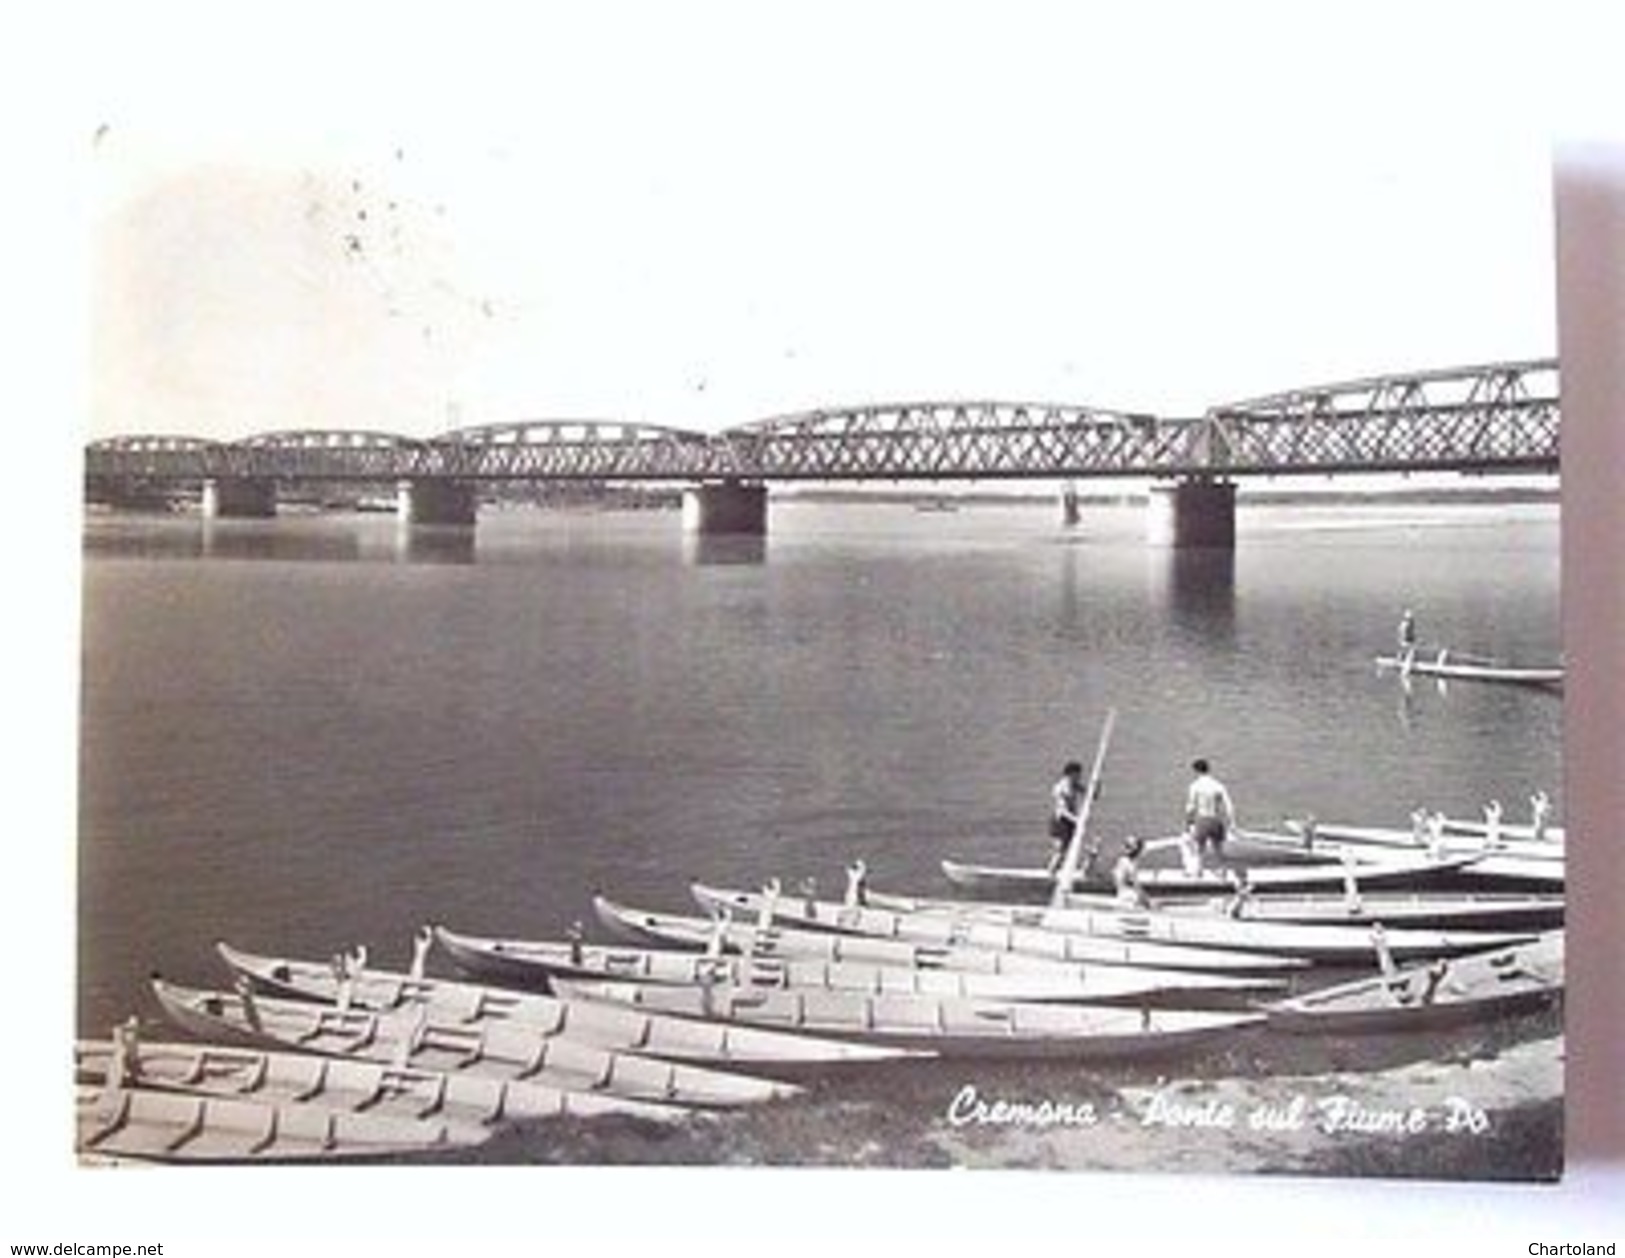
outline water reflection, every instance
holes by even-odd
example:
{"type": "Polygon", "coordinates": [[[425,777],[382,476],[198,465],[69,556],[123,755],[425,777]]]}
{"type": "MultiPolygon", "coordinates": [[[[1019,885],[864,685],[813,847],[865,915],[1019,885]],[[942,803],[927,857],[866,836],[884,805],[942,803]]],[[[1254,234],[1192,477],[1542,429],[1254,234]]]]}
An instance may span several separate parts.
{"type": "Polygon", "coordinates": [[[1183,548],[1148,552],[1148,562],[1151,566],[1153,592],[1160,584],[1170,622],[1180,628],[1223,640],[1233,637],[1235,625],[1236,553],[1231,549],[1183,548]]]}
{"type": "Polygon", "coordinates": [[[273,523],[205,518],[198,522],[201,544],[200,557],[209,558],[291,561],[355,561],[362,558],[360,540],[353,532],[280,528],[273,523]]]}
{"type": "Polygon", "coordinates": [[[402,523],[397,525],[394,535],[394,557],[398,562],[434,564],[473,564],[476,559],[476,529],[465,526],[445,526],[413,525],[402,523]]]}
{"type": "Polygon", "coordinates": [[[765,536],[740,534],[716,535],[705,535],[690,533],[684,535],[683,553],[685,562],[697,566],[760,565],[765,562],[767,541],[765,536]]]}

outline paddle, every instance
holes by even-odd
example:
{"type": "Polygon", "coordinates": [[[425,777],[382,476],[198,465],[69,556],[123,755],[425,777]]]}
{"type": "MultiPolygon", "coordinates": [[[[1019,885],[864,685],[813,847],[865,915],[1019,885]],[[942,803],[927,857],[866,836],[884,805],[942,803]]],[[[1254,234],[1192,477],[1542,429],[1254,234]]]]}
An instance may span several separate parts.
{"type": "MultiPolygon", "coordinates": [[[[1116,708],[1109,708],[1107,713],[1089,778],[1077,815],[1072,836],[1068,842],[1060,869],[1056,873],[1056,880],[1051,902],[1053,907],[1060,907],[1077,876],[1082,852],[1082,845],[1092,804],[1098,790],[1104,762],[1116,716],[1116,708]]],[[[1098,854],[1098,846],[1090,852],[1091,859],[1098,854]]]]}

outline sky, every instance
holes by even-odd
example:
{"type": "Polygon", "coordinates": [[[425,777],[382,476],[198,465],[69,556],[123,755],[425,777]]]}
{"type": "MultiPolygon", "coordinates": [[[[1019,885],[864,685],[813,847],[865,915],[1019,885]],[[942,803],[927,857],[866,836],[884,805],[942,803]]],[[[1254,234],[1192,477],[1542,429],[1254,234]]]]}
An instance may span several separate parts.
{"type": "MultiPolygon", "coordinates": [[[[765,9],[720,5],[542,10],[523,38],[404,62],[392,50],[434,42],[436,27],[378,28],[365,66],[304,42],[284,88],[256,98],[196,67],[196,90],[99,101],[88,131],[90,334],[87,437],[171,432],[226,439],[289,428],[373,429],[424,437],[463,425],[550,418],[612,418],[710,430],[812,407],[874,401],[983,398],[1072,402],[1185,416],[1229,398],[1388,371],[1550,355],[1555,351],[1549,121],[1519,85],[1529,36],[1510,27],[1473,50],[1444,28],[1269,9],[1237,37],[1237,7],[1132,6],[1110,22],[1049,5],[765,9]]],[[[236,35],[281,46],[272,27],[236,35]]]]}

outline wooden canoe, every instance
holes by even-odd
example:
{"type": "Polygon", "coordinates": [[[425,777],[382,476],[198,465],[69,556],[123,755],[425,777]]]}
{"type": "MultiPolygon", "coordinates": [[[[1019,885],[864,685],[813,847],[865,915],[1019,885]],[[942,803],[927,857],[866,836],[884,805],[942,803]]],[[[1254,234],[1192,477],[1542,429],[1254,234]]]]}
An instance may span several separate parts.
{"type": "MultiPolygon", "coordinates": [[[[1340,863],[1210,867],[1190,875],[1182,869],[1141,869],[1140,887],[1151,895],[1210,894],[1226,892],[1233,878],[1243,878],[1256,890],[1276,892],[1310,892],[1340,889],[1345,879],[1340,863]]],[[[1049,871],[1035,867],[996,867],[942,860],[942,870],[951,883],[972,895],[1009,900],[1044,901],[1054,893],[1055,879],[1049,871]]],[[[1435,858],[1426,853],[1396,852],[1361,858],[1358,871],[1360,886],[1396,889],[1423,886],[1461,870],[1471,863],[1472,857],[1435,858]]],[[[1088,890],[1087,884],[1074,889],[1088,890]]]]}
{"type": "MultiPolygon", "coordinates": [[[[473,1077],[328,1056],[217,1045],[140,1040],[130,1052],[125,1072],[129,1081],[144,1088],[275,1102],[298,1102],[337,1110],[443,1122],[452,1140],[483,1138],[484,1131],[504,1122],[568,1116],[593,1117],[612,1113],[665,1122],[687,1113],[680,1108],[601,1094],[566,1091],[529,1082],[473,1077]]],[[[75,1049],[76,1083],[107,1086],[116,1054],[110,1041],[80,1040],[75,1049]]]]}
{"type": "MultiPolygon", "coordinates": [[[[1509,856],[1560,867],[1565,862],[1566,844],[1556,840],[1515,837],[1502,833],[1495,842],[1490,841],[1487,831],[1455,832],[1446,829],[1435,843],[1411,830],[1382,827],[1315,822],[1313,827],[1312,850],[1351,856],[1363,860],[1366,853],[1383,851],[1436,854],[1451,858],[1464,857],[1481,859],[1493,856],[1509,856]]],[[[1306,836],[1307,823],[1293,818],[1286,823],[1292,832],[1288,835],[1259,835],[1261,841],[1304,847],[1309,840],[1306,836]]]]}
{"type": "Polygon", "coordinates": [[[1427,1028],[1486,1019],[1555,1002],[1561,998],[1564,985],[1564,932],[1556,931],[1511,948],[1405,968],[1391,976],[1377,975],[1262,1006],[1272,1029],[1294,1032],[1387,1032],[1427,1028]]]}
{"type": "MultiPolygon", "coordinates": [[[[551,995],[367,969],[351,982],[350,1007],[381,1011],[411,1010],[423,1004],[431,1021],[468,1025],[489,1021],[512,1021],[598,1048],[778,1077],[797,1076],[836,1066],[869,1064],[906,1055],[899,1052],[779,1033],[712,1027],[591,1003],[568,1002],[551,995]]],[[[264,989],[297,998],[336,1002],[340,982],[330,966],[259,956],[218,943],[221,955],[231,967],[264,989]]],[[[482,957],[498,957],[492,977],[507,981],[517,968],[506,963],[516,952],[508,942],[478,940],[436,928],[433,936],[459,966],[482,957]]]]}
{"type": "MultiPolygon", "coordinates": [[[[938,922],[916,925],[901,914],[852,914],[839,926],[828,920],[815,929],[807,929],[783,900],[772,924],[790,938],[788,944],[802,955],[848,956],[883,961],[908,955],[875,950],[865,954],[854,942],[843,955],[839,950],[813,951],[819,947],[802,936],[829,936],[887,944],[940,949],[945,962],[936,968],[958,968],[962,963],[981,969],[986,962],[963,953],[1006,953],[1075,964],[1116,965],[1219,974],[1255,975],[1276,973],[1305,964],[1297,960],[1259,953],[1195,948],[1140,941],[1103,939],[1025,927],[1006,927],[991,923],[972,923],[962,931],[944,930],[938,922]],[[859,924],[874,927],[860,932],[859,924]]],[[[667,942],[680,932],[699,946],[705,946],[716,927],[713,919],[675,918],[678,931],[673,931],[670,915],[639,913],[642,923],[655,922],[655,933],[664,929],[667,942]]],[[[761,932],[759,913],[745,912],[761,932]]],[[[599,910],[602,917],[623,917],[612,911],[599,910]]]]}
{"type": "Polygon", "coordinates": [[[714,956],[679,950],[575,945],[567,942],[488,940],[441,932],[441,941],[456,964],[472,974],[535,986],[557,979],[645,982],[682,986],[723,983],[743,988],[842,991],[956,996],[1003,1000],[1095,1003],[1166,1000],[1188,1005],[1280,988],[1281,980],[1120,966],[1062,965],[1024,972],[996,973],[814,957],[748,956],[733,951],[714,956]]]}
{"type": "MultiPolygon", "coordinates": [[[[795,927],[803,926],[932,943],[965,942],[996,947],[1032,946],[1033,935],[1060,934],[1086,945],[1095,942],[1143,944],[1147,949],[1170,949],[1168,966],[1181,964],[1187,950],[1243,959],[1260,955],[1305,959],[1318,963],[1365,962],[1374,956],[1370,932],[1363,927],[1266,922],[1220,917],[1173,916],[1155,910],[1070,908],[1006,905],[968,906],[962,909],[898,912],[883,908],[780,897],[768,898],[758,893],[718,889],[696,884],[691,890],[703,906],[740,915],[756,915],[770,910],[774,920],[795,927]]],[[[1514,942],[1521,937],[1404,929],[1387,934],[1392,954],[1407,958],[1474,951],[1514,942]]]]}
{"type": "MultiPolygon", "coordinates": [[[[759,957],[810,958],[837,961],[850,960],[908,967],[1002,974],[1025,973],[1072,973],[1101,963],[1072,961],[1052,950],[1050,955],[973,946],[927,944],[865,936],[748,925],[725,921],[720,928],[724,950],[759,957]]],[[[709,947],[719,928],[714,920],[628,908],[599,896],[594,899],[594,911],[609,930],[634,941],[702,950],[709,947]]],[[[1308,962],[1259,955],[1244,971],[1179,971],[1197,977],[1280,976],[1306,967],[1308,962]]],[[[1122,957],[1137,955],[1134,948],[1123,946],[1122,957]]],[[[1057,952],[1070,951],[1063,942],[1057,952]]],[[[1131,968],[1143,968],[1121,960],[1131,968]]]]}
{"type": "Polygon", "coordinates": [[[1560,666],[1522,666],[1492,661],[1479,661],[1462,657],[1452,658],[1447,651],[1430,658],[1412,656],[1408,661],[1402,656],[1383,655],[1375,658],[1378,668],[1398,670],[1402,675],[1431,676],[1448,680],[1477,681],[1550,688],[1561,688],[1566,670],[1560,666]]]}
{"type": "MultiPolygon", "coordinates": [[[[1322,964],[1363,963],[1375,956],[1369,926],[1330,919],[1308,922],[1283,921],[1230,913],[1193,913],[1074,901],[1055,907],[980,902],[922,902],[898,915],[951,928],[985,922],[1121,939],[1148,940],[1185,946],[1226,948],[1305,958],[1322,964]]],[[[1529,938],[1529,934],[1412,928],[1387,929],[1385,936],[1392,956],[1403,959],[1459,954],[1508,945],[1529,938]]],[[[865,911],[875,914],[893,911],[873,906],[865,911]]]]}
{"type": "Polygon", "coordinates": [[[277,1162],[372,1158],[478,1143],[490,1135],[486,1129],[453,1129],[440,1119],[350,1112],[294,1100],[208,1095],[135,1085],[106,1087],[80,1084],[76,1089],[76,1151],[85,1159],[120,1161],[207,1163],[257,1161],[277,1162]]]}
{"type": "MultiPolygon", "coordinates": [[[[1174,897],[1152,902],[1158,912],[1178,917],[1223,916],[1253,921],[1369,925],[1380,922],[1388,926],[1493,931],[1530,935],[1563,926],[1566,900],[1562,895],[1536,893],[1443,891],[1430,893],[1380,892],[1356,895],[1304,894],[1225,895],[1204,898],[1174,897]]],[[[1004,904],[988,900],[959,900],[901,895],[866,889],[865,903],[906,913],[926,910],[975,911],[988,907],[1033,913],[1041,907],[1028,904],[1004,904]]],[[[1114,894],[1075,892],[1064,897],[1062,907],[1115,910],[1128,907],[1114,894]]]]}
{"type": "Polygon", "coordinates": [[[729,1107],[776,1099],[799,1091],[792,1085],[585,1045],[542,1028],[504,1021],[467,1025],[429,1020],[426,1009],[385,1013],[277,998],[195,990],[154,978],[153,991],[168,1016],[187,1031],[212,1039],[220,1036],[314,1052],[479,1077],[526,1080],[569,1091],[604,1093],[629,1099],[698,1107],[729,1107]]]}
{"type": "Polygon", "coordinates": [[[1087,1059],[1145,1057],[1210,1043],[1260,1021],[1256,1014],[1098,1007],[1077,1005],[987,1001],[912,995],[873,996],[846,992],[764,991],[727,986],[684,988],[657,985],[561,980],[561,986],[574,997],[612,1001],[666,1014],[771,1027],[905,1047],[929,1049],[942,1056],[1087,1059]]]}

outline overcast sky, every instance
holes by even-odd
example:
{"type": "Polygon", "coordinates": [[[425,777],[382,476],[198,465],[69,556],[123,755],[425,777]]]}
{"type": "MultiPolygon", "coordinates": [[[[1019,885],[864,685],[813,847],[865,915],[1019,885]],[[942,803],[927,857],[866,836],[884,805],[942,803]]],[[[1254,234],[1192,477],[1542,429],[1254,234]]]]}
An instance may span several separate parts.
{"type": "MultiPolygon", "coordinates": [[[[934,397],[1057,400],[1189,414],[1223,398],[1393,369],[1550,354],[1555,348],[1548,134],[1517,83],[1511,42],[1474,56],[1421,27],[1331,19],[1256,41],[1237,37],[1235,15],[1148,6],[1107,24],[1029,8],[776,11],[710,6],[602,7],[435,60],[423,54],[434,29],[379,27],[366,70],[301,42],[282,91],[231,94],[210,69],[172,99],[148,89],[129,110],[112,98],[94,132],[92,436],[149,431],[232,437],[281,428],[371,428],[425,436],[459,424],[584,415],[714,428],[826,403],[934,397]]],[[[289,33],[270,27],[239,36],[281,47],[289,33]]]]}

